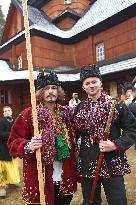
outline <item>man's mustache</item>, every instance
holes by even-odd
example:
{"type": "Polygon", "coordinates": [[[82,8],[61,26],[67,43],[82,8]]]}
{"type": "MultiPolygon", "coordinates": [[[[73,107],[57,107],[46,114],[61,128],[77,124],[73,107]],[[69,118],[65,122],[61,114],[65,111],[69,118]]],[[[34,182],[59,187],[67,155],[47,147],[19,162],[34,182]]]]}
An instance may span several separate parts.
{"type": "Polygon", "coordinates": [[[51,94],[46,97],[55,97],[57,96],[51,94]]]}

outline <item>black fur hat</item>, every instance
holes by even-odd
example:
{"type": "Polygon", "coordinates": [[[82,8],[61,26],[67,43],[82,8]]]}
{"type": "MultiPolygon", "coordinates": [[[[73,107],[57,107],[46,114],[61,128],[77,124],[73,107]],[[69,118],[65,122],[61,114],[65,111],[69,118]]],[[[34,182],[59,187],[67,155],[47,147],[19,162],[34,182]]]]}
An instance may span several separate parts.
{"type": "Polygon", "coordinates": [[[55,85],[60,86],[61,84],[58,79],[57,74],[51,71],[49,74],[45,74],[44,72],[46,71],[40,71],[37,77],[37,90],[38,90],[45,87],[47,85],[55,85]]]}
{"type": "Polygon", "coordinates": [[[86,65],[81,68],[80,76],[80,80],[83,82],[86,78],[92,77],[96,77],[101,79],[101,74],[99,70],[99,67],[97,65],[93,64],[89,65],[86,65]]]}

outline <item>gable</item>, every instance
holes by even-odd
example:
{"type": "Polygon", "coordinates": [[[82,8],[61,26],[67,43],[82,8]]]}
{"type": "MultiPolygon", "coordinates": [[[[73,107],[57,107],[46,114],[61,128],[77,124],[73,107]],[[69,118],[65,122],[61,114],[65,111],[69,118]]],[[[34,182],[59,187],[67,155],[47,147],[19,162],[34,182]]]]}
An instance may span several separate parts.
{"type": "Polygon", "coordinates": [[[79,14],[79,15],[84,13],[87,8],[88,10],[90,4],[90,0],[74,0],[74,1],[72,0],[70,4],[66,4],[65,5],[64,0],[51,0],[53,1],[49,1],[47,5],[46,3],[41,9],[43,12],[53,20],[59,16],[62,12],[68,8],[69,8],[78,14],[79,14]]]}
{"type": "Polygon", "coordinates": [[[8,14],[5,25],[3,33],[1,42],[2,44],[6,42],[8,40],[14,36],[22,30],[23,30],[23,18],[22,16],[13,4],[11,3],[8,14]]]}

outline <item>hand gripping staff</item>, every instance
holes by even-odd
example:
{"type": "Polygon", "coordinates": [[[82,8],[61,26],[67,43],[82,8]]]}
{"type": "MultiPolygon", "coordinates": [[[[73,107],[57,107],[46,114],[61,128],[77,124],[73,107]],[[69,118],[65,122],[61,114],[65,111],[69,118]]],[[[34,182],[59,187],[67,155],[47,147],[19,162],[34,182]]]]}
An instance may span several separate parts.
{"type": "MultiPolygon", "coordinates": [[[[25,34],[26,42],[27,58],[28,64],[29,78],[30,86],[31,100],[32,110],[33,120],[34,132],[34,136],[38,136],[39,135],[38,124],[37,114],[36,105],[35,88],[34,83],[33,68],[32,59],[31,46],[30,39],[29,24],[28,17],[27,4],[27,0],[22,0],[23,13],[24,19],[25,34]]],[[[45,199],[44,188],[44,183],[42,170],[41,155],[40,149],[39,148],[36,152],[37,165],[38,175],[39,187],[40,197],[40,201],[41,205],[46,205],[45,199]]]]}
{"type": "MultiPolygon", "coordinates": [[[[92,205],[94,196],[96,188],[96,187],[98,180],[99,174],[101,167],[104,156],[104,152],[100,152],[98,159],[98,162],[96,167],[96,171],[92,186],[92,189],[89,196],[89,201],[92,205]]],[[[114,100],[112,100],[112,104],[110,109],[108,118],[105,129],[104,134],[103,140],[106,141],[108,138],[110,130],[110,126],[112,121],[113,113],[114,115],[115,106],[117,102],[114,100]]]]}

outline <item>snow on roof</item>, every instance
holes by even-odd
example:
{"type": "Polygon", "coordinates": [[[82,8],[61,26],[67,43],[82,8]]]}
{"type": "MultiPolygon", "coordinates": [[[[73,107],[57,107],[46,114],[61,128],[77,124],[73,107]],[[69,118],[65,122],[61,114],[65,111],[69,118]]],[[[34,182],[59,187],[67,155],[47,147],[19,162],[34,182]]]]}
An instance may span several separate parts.
{"type": "Polygon", "coordinates": [[[110,74],[112,73],[116,73],[122,71],[128,70],[135,69],[136,72],[136,58],[132,58],[127,60],[126,60],[111,64],[100,67],[100,71],[102,75],[110,74]]]}
{"type": "MultiPolygon", "coordinates": [[[[28,70],[18,71],[13,71],[10,67],[6,61],[2,60],[0,60],[0,81],[7,81],[18,80],[29,79],[29,74],[28,70]]],[[[37,75],[35,70],[33,73],[34,74],[34,78],[36,78],[37,75]]]]}
{"type": "MultiPolygon", "coordinates": [[[[32,25],[30,26],[30,30],[35,29],[39,31],[45,32],[52,35],[65,39],[66,38],[70,38],[78,34],[87,29],[92,27],[105,20],[125,9],[136,3],[136,0],[97,0],[90,8],[82,18],[70,29],[66,31],[62,30],[58,28],[51,22],[50,22],[49,18],[45,15],[39,10],[29,5],[28,6],[28,10],[29,20],[31,21],[32,25]]],[[[2,45],[0,48],[1,49],[6,45],[14,40],[20,36],[24,34],[24,31],[18,34],[2,45]]],[[[22,8],[22,6],[20,3],[19,8],[22,8]]],[[[12,0],[14,4],[14,2],[16,0],[12,0]]]]}
{"type": "MultiPolygon", "coordinates": [[[[29,74],[28,70],[19,71],[15,71],[11,70],[11,69],[6,61],[2,60],[0,60],[0,81],[9,81],[18,80],[29,79],[29,74]]],[[[100,71],[102,75],[105,75],[113,73],[114,74],[120,71],[122,71],[134,69],[136,70],[136,58],[131,58],[133,59],[130,59],[115,63],[107,65],[100,67],[100,71]]],[[[80,80],[80,73],[73,74],[63,73],[64,74],[58,73],[60,74],[57,74],[60,81],[65,82],[72,81],[76,81],[80,80]]],[[[38,72],[37,71],[33,71],[34,77],[35,80],[37,77],[38,72]]]]}
{"type": "Polygon", "coordinates": [[[64,31],[58,28],[51,23],[46,24],[46,25],[42,26],[41,22],[45,22],[44,21],[41,17],[41,21],[38,22],[40,23],[34,23],[34,25],[30,28],[34,28],[41,31],[46,32],[53,35],[63,38],[69,38],[87,29],[92,27],[97,24],[103,21],[116,14],[132,5],[136,3],[136,0],[97,0],[90,8],[86,14],[70,29],[66,31],[64,31]]]}

